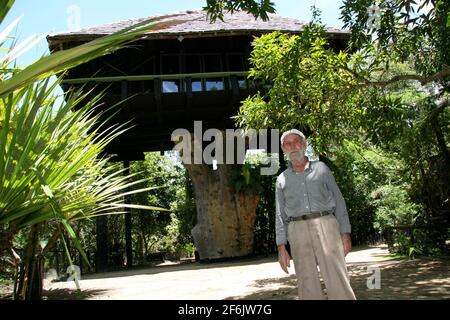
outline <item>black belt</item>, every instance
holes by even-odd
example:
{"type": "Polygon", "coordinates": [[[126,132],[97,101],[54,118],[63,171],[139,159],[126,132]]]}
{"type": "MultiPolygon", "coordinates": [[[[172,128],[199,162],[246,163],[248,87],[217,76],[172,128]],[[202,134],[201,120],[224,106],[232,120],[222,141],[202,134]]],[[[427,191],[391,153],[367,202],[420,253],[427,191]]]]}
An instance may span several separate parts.
{"type": "Polygon", "coordinates": [[[333,213],[330,211],[324,211],[320,212],[315,212],[310,214],[293,217],[292,216],[288,217],[288,222],[304,220],[307,220],[317,218],[324,216],[326,216],[333,213]]]}

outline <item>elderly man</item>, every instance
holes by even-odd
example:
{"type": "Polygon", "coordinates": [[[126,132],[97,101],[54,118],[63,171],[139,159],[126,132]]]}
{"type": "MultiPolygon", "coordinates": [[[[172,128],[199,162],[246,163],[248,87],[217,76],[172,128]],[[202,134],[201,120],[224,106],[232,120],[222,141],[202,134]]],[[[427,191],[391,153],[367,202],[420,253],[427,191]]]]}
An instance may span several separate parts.
{"type": "Polygon", "coordinates": [[[283,133],[280,146],[289,159],[288,168],[278,176],[276,183],[276,238],[281,268],[287,273],[290,266],[290,256],[286,248],[287,241],[289,241],[294,266],[298,281],[298,293],[300,299],[325,299],[322,288],[317,267],[318,265],[324,282],[328,299],[356,299],[349,281],[345,260],[345,256],[351,249],[351,240],[350,236],[351,228],[345,202],[341,193],[329,168],[322,161],[309,161],[305,154],[307,144],[306,139],[302,132],[293,129],[283,133]]]}

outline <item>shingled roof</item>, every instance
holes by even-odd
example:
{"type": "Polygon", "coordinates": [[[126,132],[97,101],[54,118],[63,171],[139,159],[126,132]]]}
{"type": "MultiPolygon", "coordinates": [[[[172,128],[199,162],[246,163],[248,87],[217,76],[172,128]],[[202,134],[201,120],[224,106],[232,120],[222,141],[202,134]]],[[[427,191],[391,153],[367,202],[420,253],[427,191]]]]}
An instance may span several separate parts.
{"type": "MultiPolygon", "coordinates": [[[[85,28],[73,32],[52,34],[47,37],[48,41],[51,46],[57,43],[74,40],[87,41],[102,36],[110,34],[153,17],[158,24],[149,30],[146,38],[153,39],[169,38],[181,35],[184,37],[201,37],[225,35],[254,34],[258,34],[275,31],[279,31],[293,33],[298,33],[302,31],[306,23],[295,19],[280,16],[273,14],[269,14],[269,21],[256,20],[251,14],[244,12],[224,13],[224,21],[217,20],[213,23],[206,19],[206,12],[202,10],[187,10],[189,11],[178,12],[160,16],[148,17],[120,21],[102,25],[85,28]]],[[[328,27],[326,31],[331,38],[349,38],[349,31],[328,27]]]]}

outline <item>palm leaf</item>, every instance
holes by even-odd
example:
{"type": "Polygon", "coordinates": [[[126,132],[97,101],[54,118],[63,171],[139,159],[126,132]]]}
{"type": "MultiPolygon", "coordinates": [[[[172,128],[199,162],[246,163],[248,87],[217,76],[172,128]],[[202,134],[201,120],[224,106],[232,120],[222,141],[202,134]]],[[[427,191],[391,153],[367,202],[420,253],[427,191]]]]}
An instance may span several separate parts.
{"type": "MultiPolygon", "coordinates": [[[[93,99],[86,99],[90,93],[75,92],[66,98],[62,104],[57,105],[57,98],[53,93],[56,86],[60,84],[60,79],[51,84],[43,79],[110,52],[137,39],[148,31],[151,19],[114,34],[97,39],[78,47],[55,53],[41,59],[18,73],[8,73],[10,63],[29,46],[29,42],[18,46],[0,61],[0,157],[0,228],[6,225],[13,226],[17,230],[39,223],[56,222],[60,229],[64,228],[71,241],[87,261],[82,247],[71,225],[72,222],[107,214],[122,214],[133,208],[149,210],[169,211],[163,208],[124,203],[125,196],[148,191],[154,188],[139,188],[130,192],[131,188],[143,183],[145,179],[131,182],[131,178],[135,175],[125,174],[125,169],[120,169],[117,164],[108,165],[108,158],[99,156],[109,142],[125,131],[128,124],[106,128],[108,119],[98,125],[103,114],[95,109],[102,95],[97,96],[93,99]]],[[[7,1],[6,5],[0,5],[0,22],[14,1],[7,1]]],[[[14,21],[0,36],[4,40],[18,21],[14,21]]],[[[71,257],[66,249],[70,262],[71,257]]]]}
{"type": "Polygon", "coordinates": [[[1,23],[7,14],[14,3],[14,0],[1,0],[0,3],[0,23],[1,23]]]}

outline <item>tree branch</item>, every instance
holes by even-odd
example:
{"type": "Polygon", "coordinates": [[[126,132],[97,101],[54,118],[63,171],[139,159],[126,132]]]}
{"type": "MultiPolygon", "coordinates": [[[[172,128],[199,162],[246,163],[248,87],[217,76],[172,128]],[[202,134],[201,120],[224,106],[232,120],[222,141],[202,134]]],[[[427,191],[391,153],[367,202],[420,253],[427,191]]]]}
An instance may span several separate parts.
{"type": "Polygon", "coordinates": [[[406,75],[397,75],[388,80],[382,81],[372,81],[367,79],[363,77],[358,76],[356,72],[347,68],[344,69],[352,74],[357,77],[357,79],[361,80],[364,82],[356,86],[367,86],[384,87],[397,82],[404,81],[412,80],[419,81],[423,85],[432,82],[440,80],[449,75],[450,75],[450,67],[444,66],[442,70],[431,75],[427,76],[421,76],[416,74],[406,75]]]}

